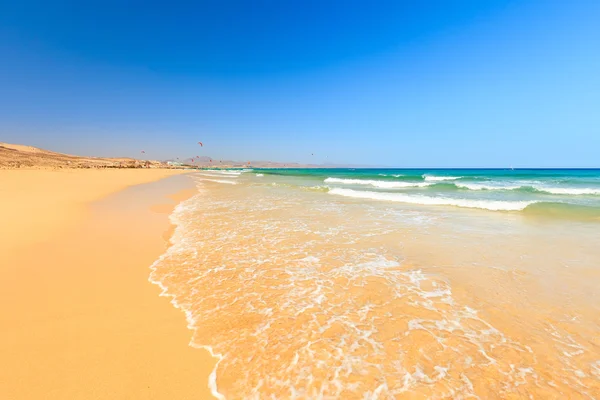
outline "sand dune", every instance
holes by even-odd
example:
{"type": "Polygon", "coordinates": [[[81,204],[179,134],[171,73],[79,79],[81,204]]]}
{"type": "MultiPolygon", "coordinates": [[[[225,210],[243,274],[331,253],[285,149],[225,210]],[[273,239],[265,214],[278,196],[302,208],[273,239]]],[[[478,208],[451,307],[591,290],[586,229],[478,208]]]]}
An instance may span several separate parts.
{"type": "Polygon", "coordinates": [[[132,168],[140,168],[144,167],[159,168],[166,168],[168,164],[157,161],[152,161],[138,160],[130,158],[111,158],[89,157],[77,156],[54,152],[30,146],[4,143],[0,143],[0,169],[23,168],[132,168]]]}

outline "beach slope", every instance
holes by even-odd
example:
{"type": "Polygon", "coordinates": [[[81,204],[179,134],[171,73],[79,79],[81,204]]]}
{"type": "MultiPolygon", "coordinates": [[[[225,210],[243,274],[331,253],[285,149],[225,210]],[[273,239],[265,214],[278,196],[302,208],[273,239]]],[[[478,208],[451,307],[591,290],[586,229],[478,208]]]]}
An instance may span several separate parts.
{"type": "Polygon", "coordinates": [[[191,333],[187,330],[184,315],[170,304],[167,298],[159,297],[160,289],[148,282],[149,266],[165,249],[169,224],[166,212],[191,191],[186,177],[165,178],[184,172],[179,170],[147,169],[67,169],[59,171],[43,170],[0,170],[1,195],[0,200],[0,268],[3,277],[0,281],[0,352],[0,398],[11,399],[211,399],[207,383],[215,361],[205,352],[188,346],[191,333]]]}

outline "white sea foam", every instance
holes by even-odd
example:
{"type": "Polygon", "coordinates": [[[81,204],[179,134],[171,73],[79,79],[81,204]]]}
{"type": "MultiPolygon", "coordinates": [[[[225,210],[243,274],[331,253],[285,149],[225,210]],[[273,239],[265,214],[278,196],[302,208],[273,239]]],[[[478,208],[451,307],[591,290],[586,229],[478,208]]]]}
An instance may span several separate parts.
{"type": "Polygon", "coordinates": [[[522,185],[508,184],[492,184],[470,183],[466,183],[462,182],[460,183],[454,183],[456,187],[472,190],[514,190],[523,187],[522,185]]]}
{"type": "Polygon", "coordinates": [[[517,211],[522,210],[529,205],[535,203],[535,201],[509,201],[460,199],[443,197],[436,197],[417,195],[409,195],[401,193],[385,193],[366,191],[360,191],[349,189],[334,188],[329,191],[330,194],[339,195],[348,197],[397,202],[428,205],[448,205],[469,208],[476,208],[497,211],[517,211]]]}
{"type": "Polygon", "coordinates": [[[455,180],[460,178],[461,177],[449,176],[435,176],[424,174],[423,177],[425,180],[426,181],[438,181],[455,180]]]}
{"type": "Polygon", "coordinates": [[[304,258],[299,261],[302,261],[310,263],[317,263],[321,260],[319,258],[312,256],[308,256],[304,258]]]}
{"type": "Polygon", "coordinates": [[[239,177],[242,173],[243,172],[237,171],[213,170],[203,170],[198,172],[198,174],[210,176],[214,176],[231,178],[235,178],[239,177]]]}
{"type": "Polygon", "coordinates": [[[209,173],[201,172],[196,174],[199,176],[213,177],[222,178],[228,178],[226,179],[234,178],[238,178],[239,175],[230,175],[214,173],[209,173]]]}
{"type": "Polygon", "coordinates": [[[259,173],[255,175],[258,177],[263,177],[264,175],[265,174],[261,174],[259,173]]]}
{"type": "Polygon", "coordinates": [[[515,190],[530,187],[539,192],[561,195],[600,195],[600,189],[594,188],[581,188],[557,187],[545,186],[530,182],[508,182],[486,183],[471,183],[462,182],[458,183],[454,183],[456,187],[472,190],[515,190]]]}
{"type": "Polygon", "coordinates": [[[600,378],[600,360],[597,361],[591,364],[591,374],[597,377],[598,378],[600,378]]]}
{"type": "Polygon", "coordinates": [[[236,185],[237,183],[238,182],[228,180],[214,179],[207,179],[201,178],[197,180],[203,181],[207,181],[211,182],[227,184],[236,185]]]}
{"type": "Polygon", "coordinates": [[[588,188],[570,188],[552,187],[536,186],[535,189],[539,191],[548,193],[553,194],[576,195],[600,195],[600,189],[588,188]]]}
{"type": "Polygon", "coordinates": [[[432,183],[420,182],[407,182],[387,181],[375,180],[353,179],[345,179],[341,178],[327,177],[324,182],[329,183],[334,183],[354,185],[367,185],[380,188],[400,188],[419,187],[423,187],[430,186],[432,183]]]}
{"type": "Polygon", "coordinates": [[[238,176],[242,174],[242,172],[240,171],[221,171],[221,174],[225,175],[238,176]]]}
{"type": "Polygon", "coordinates": [[[213,169],[206,169],[208,170],[203,170],[203,172],[217,173],[223,175],[233,175],[238,176],[244,173],[254,171],[251,169],[233,170],[213,169]]]}

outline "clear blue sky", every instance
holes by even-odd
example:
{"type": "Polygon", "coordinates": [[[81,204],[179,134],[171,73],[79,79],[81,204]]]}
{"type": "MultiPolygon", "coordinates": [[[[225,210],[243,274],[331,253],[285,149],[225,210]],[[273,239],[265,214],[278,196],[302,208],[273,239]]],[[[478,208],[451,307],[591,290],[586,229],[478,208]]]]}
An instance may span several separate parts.
{"type": "Polygon", "coordinates": [[[600,0],[513,1],[487,0],[459,1],[325,1],[249,1],[145,2],[109,1],[0,2],[0,141],[24,143],[59,151],[91,155],[138,156],[142,148],[153,159],[208,155],[216,158],[406,166],[567,166],[600,167],[600,0]],[[206,144],[202,151],[194,144],[200,140],[206,144]]]}

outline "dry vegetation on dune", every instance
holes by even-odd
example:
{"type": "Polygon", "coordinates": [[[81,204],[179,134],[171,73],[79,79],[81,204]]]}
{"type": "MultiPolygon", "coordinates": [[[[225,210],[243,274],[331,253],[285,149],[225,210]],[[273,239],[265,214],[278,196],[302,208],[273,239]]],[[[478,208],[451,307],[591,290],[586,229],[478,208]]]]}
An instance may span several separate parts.
{"type": "Polygon", "coordinates": [[[76,156],[53,152],[29,146],[0,143],[0,169],[29,168],[48,168],[52,169],[69,168],[165,168],[169,165],[158,161],[150,161],[138,160],[130,158],[108,158],[86,157],[76,156]]]}

